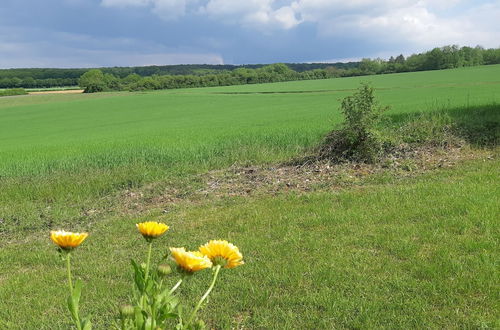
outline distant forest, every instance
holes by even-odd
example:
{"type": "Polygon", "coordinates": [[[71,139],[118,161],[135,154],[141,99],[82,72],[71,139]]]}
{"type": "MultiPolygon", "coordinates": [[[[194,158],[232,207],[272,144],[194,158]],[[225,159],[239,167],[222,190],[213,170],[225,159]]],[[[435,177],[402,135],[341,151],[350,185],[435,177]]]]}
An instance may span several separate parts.
{"type": "Polygon", "coordinates": [[[95,92],[111,90],[143,90],[234,85],[312,79],[318,79],[404,72],[446,69],[479,65],[500,64],[500,48],[486,49],[479,46],[475,47],[460,47],[455,45],[436,48],[430,51],[405,57],[401,55],[387,59],[364,59],[358,62],[340,63],[282,63],[267,65],[262,64],[248,65],[175,65],[132,67],[116,67],[92,69],[87,68],[73,69],[39,68],[13,69],[0,69],[0,88],[46,88],[72,86],[80,86],[87,92],[95,92]]]}

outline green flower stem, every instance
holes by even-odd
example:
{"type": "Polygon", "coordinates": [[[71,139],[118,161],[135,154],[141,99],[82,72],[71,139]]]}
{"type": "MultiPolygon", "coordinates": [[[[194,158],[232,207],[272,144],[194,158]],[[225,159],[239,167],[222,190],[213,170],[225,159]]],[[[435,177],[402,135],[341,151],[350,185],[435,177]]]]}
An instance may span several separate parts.
{"type": "Polygon", "coordinates": [[[152,250],[152,242],[150,239],[148,242],[149,245],[147,259],[144,277],[144,292],[142,292],[142,295],[140,303],[145,310],[146,308],[147,303],[146,300],[146,291],[148,280],[150,265],[152,250]]]}
{"type": "Polygon", "coordinates": [[[200,300],[193,311],[184,327],[186,330],[193,320],[197,312],[201,306],[204,301],[208,296],[211,292],[214,287],[216,281],[220,270],[222,265],[218,265],[215,267],[215,271],[213,279],[208,289],[205,293],[201,298],[200,300]]]}
{"type": "Polygon", "coordinates": [[[150,241],[149,244],[147,260],[145,272],[144,284],[146,285],[147,283],[149,273],[150,263],[152,251],[152,241],[150,241]]]}
{"type": "Polygon", "coordinates": [[[170,291],[169,294],[171,294],[176,291],[183,281],[183,278],[181,278],[170,291]]]}
{"type": "MultiPolygon", "coordinates": [[[[70,263],[71,256],[71,252],[67,252],[66,257],[67,270],[69,289],[70,287],[70,299],[72,299],[73,293],[73,286],[71,272],[71,261],[70,263]]],[[[77,310],[75,314],[76,319],[75,322],[76,326],[78,330],[81,330],[81,324],[79,316],[79,311],[77,310]]]]}
{"type": "Polygon", "coordinates": [[[73,292],[73,288],[71,272],[70,258],[71,254],[70,252],[67,252],[66,257],[67,270],[68,282],[70,290],[70,293],[72,296],[73,292]]]}

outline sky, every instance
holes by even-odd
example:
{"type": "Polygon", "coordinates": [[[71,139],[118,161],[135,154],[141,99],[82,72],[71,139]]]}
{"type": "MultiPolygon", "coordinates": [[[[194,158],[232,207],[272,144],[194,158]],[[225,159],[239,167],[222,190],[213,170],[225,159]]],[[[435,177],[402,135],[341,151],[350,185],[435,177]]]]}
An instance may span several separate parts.
{"type": "Polygon", "coordinates": [[[500,0],[226,0],[0,0],[0,68],[39,67],[90,67],[186,64],[241,64],[291,62],[332,62],[413,54],[446,45],[474,46],[480,45],[486,48],[500,48],[500,0]]]}

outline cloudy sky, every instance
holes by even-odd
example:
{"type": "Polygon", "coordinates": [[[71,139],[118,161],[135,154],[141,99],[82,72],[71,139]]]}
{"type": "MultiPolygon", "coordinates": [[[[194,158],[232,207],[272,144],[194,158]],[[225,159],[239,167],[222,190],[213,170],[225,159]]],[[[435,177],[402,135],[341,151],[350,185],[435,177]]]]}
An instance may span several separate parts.
{"type": "Polygon", "coordinates": [[[0,0],[0,68],[21,67],[89,67],[192,63],[233,64],[288,62],[342,61],[367,57],[387,57],[402,53],[406,55],[449,44],[491,47],[500,47],[500,0],[217,0],[0,0]]]}

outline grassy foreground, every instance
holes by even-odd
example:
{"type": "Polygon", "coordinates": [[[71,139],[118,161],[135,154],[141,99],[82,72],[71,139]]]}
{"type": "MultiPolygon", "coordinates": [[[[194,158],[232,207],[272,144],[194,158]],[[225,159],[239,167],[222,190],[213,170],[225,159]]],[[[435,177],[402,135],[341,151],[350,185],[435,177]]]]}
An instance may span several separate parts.
{"type": "MultiPolygon", "coordinates": [[[[385,327],[394,328],[463,328],[498,327],[500,292],[498,281],[499,195],[499,160],[481,160],[421,177],[331,192],[321,191],[305,194],[282,194],[276,197],[228,198],[215,203],[179,206],[166,215],[159,210],[152,210],[143,218],[158,217],[171,225],[171,231],[156,243],[155,259],[164,254],[168,246],[186,245],[194,249],[209,238],[222,237],[236,243],[244,253],[246,265],[224,273],[203,316],[215,328],[325,328],[338,327],[361,328],[385,327]]],[[[66,329],[69,323],[63,300],[66,292],[64,264],[58,258],[45,232],[13,238],[1,247],[0,262],[0,325],[15,329],[66,329]]],[[[146,245],[133,227],[137,220],[112,217],[94,225],[90,236],[74,257],[75,275],[85,281],[82,309],[90,314],[99,329],[111,325],[115,303],[125,302],[131,279],[128,258],[144,258],[146,245]]],[[[208,278],[200,274],[181,290],[193,298],[202,295],[208,278]]]]}

